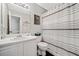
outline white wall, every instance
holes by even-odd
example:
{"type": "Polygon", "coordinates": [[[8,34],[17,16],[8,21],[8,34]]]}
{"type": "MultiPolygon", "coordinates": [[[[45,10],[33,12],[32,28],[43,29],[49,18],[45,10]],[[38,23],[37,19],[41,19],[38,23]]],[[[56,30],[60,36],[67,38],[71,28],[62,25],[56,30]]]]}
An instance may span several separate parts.
{"type": "Polygon", "coordinates": [[[66,9],[60,12],[53,15],[47,17],[43,19],[43,29],[55,29],[53,30],[43,30],[43,37],[45,41],[52,42],[52,40],[57,40],[68,44],[72,44],[78,46],[79,46],[79,42],[78,44],[79,38],[79,30],[58,30],[59,29],[79,29],[79,15],[78,17],[79,13],[79,4],[75,4],[77,5],[71,7],[71,8],[66,9]],[[55,30],[56,28],[57,30],[55,30]]]}
{"type": "Polygon", "coordinates": [[[34,3],[30,3],[29,6],[30,6],[31,16],[31,32],[34,36],[34,33],[38,32],[42,32],[42,22],[41,15],[47,10],[45,10],[36,4],[34,3]],[[34,22],[34,14],[41,16],[40,17],[40,25],[35,25],[34,22]]]}
{"type": "Polygon", "coordinates": [[[42,33],[42,24],[41,15],[40,18],[40,25],[35,25],[34,22],[34,15],[35,14],[31,13],[32,17],[31,15],[31,31],[32,35],[33,35],[38,32],[42,33]]]}

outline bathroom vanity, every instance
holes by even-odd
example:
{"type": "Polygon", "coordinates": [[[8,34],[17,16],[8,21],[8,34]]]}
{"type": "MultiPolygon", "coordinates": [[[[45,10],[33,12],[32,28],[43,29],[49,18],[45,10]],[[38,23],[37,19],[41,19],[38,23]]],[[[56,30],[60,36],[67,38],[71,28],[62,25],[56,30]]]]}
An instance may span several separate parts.
{"type": "Polygon", "coordinates": [[[17,37],[19,38],[9,39],[7,38],[3,40],[0,40],[0,56],[36,56],[37,54],[37,46],[38,40],[36,36],[26,36],[24,37],[19,37],[21,38],[17,37]]]}

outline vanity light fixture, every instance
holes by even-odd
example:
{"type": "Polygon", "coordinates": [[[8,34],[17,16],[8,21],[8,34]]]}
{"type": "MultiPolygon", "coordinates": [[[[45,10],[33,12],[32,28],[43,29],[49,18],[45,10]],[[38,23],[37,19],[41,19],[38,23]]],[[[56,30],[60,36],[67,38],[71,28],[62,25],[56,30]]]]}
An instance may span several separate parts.
{"type": "Polygon", "coordinates": [[[30,9],[30,6],[26,3],[13,3],[24,8],[29,9],[30,9]]]}

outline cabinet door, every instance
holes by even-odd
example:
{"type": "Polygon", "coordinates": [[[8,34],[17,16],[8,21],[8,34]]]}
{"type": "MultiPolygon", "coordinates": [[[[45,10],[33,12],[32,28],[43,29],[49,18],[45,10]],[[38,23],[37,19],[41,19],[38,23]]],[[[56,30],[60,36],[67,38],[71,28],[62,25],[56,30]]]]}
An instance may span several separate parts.
{"type": "Polygon", "coordinates": [[[15,45],[11,45],[13,46],[10,46],[3,48],[0,49],[0,56],[17,56],[17,46],[15,45]]]}
{"type": "Polygon", "coordinates": [[[32,41],[25,42],[24,45],[24,56],[36,56],[37,54],[37,45],[36,40],[30,40],[32,41]]]}
{"type": "Polygon", "coordinates": [[[18,56],[23,56],[23,43],[21,43],[17,45],[17,49],[18,51],[17,50],[18,56]]]}

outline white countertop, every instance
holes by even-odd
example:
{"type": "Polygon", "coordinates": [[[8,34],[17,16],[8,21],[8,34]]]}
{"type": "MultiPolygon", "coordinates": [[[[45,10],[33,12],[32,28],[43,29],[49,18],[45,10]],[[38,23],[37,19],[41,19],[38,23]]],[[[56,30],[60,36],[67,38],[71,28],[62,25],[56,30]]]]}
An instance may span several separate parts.
{"type": "Polygon", "coordinates": [[[31,40],[33,40],[37,38],[36,36],[24,36],[26,37],[22,37],[12,38],[7,38],[0,40],[0,48],[14,44],[15,44],[28,41],[31,40]]]}

